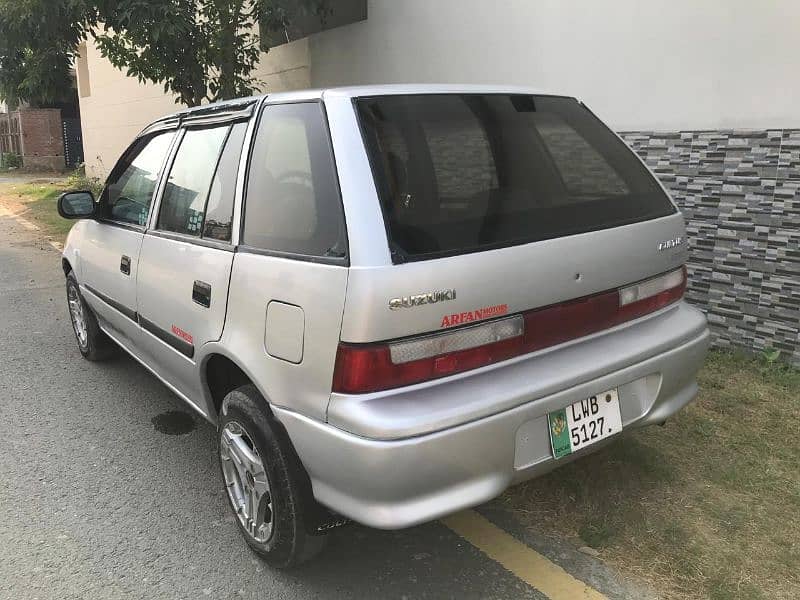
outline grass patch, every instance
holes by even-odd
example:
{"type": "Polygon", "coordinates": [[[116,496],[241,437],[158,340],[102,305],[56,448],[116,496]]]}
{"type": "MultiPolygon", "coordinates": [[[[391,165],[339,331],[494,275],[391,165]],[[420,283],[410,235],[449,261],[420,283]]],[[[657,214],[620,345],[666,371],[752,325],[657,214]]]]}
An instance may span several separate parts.
{"type": "Polygon", "coordinates": [[[776,361],[721,351],[712,351],[699,375],[700,395],[665,426],[630,431],[604,449],[538,479],[510,489],[499,501],[516,511],[520,520],[534,530],[568,537],[578,544],[601,549],[603,558],[622,573],[649,581],[663,598],[685,599],[792,599],[800,597],[800,441],[796,420],[800,410],[800,371],[776,361]]]}
{"type": "Polygon", "coordinates": [[[15,186],[11,190],[12,198],[25,206],[26,210],[24,216],[40,225],[50,234],[63,240],[75,221],[65,220],[58,215],[56,203],[59,196],[64,190],[63,186],[51,184],[24,184],[15,186]]]}
{"type": "Polygon", "coordinates": [[[6,198],[23,206],[25,210],[22,216],[36,223],[49,235],[62,242],[76,221],[64,219],[57,214],[57,200],[62,192],[73,189],[89,189],[96,188],[95,181],[87,179],[76,173],[66,179],[56,180],[45,179],[28,183],[13,183],[0,186],[0,198],[6,198]]]}

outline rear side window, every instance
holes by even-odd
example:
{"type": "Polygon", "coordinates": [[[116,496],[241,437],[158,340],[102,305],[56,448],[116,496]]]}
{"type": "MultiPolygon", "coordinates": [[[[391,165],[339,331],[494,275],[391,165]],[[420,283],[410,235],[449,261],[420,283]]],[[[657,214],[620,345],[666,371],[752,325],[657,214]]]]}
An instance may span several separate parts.
{"type": "Polygon", "coordinates": [[[346,254],[346,239],[342,206],[325,117],[320,103],[297,103],[266,106],[262,112],[251,157],[244,216],[243,244],[250,247],[287,254],[331,258],[343,258],[346,254]]]}
{"type": "Polygon", "coordinates": [[[676,210],[658,184],[623,142],[576,100],[562,97],[493,94],[482,95],[432,95],[388,96],[356,99],[356,106],[378,189],[395,261],[418,259],[513,245],[608,228],[671,214],[676,210]]]}

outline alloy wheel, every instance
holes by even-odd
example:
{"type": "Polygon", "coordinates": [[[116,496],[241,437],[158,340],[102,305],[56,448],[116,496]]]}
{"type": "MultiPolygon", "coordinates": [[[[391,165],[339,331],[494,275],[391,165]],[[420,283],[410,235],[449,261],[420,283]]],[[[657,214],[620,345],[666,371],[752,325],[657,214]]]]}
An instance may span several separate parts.
{"type": "Polygon", "coordinates": [[[227,492],[233,508],[242,526],[256,542],[264,543],[272,536],[274,516],[268,477],[262,460],[251,436],[241,424],[231,421],[224,426],[220,438],[220,453],[223,476],[227,492]]]}
{"type": "Polygon", "coordinates": [[[71,319],[78,342],[81,348],[86,348],[88,341],[88,331],[86,323],[82,300],[77,289],[73,284],[68,287],[68,302],[71,319]]]}

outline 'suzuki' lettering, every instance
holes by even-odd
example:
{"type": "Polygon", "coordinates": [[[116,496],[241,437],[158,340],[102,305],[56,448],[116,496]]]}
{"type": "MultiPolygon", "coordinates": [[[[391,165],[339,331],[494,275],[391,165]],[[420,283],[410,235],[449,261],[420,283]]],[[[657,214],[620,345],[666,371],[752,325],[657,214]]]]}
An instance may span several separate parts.
{"type": "Polygon", "coordinates": [[[389,309],[396,310],[403,308],[409,308],[427,304],[431,304],[445,301],[456,300],[456,289],[447,289],[437,291],[391,299],[389,301],[389,309]]]}
{"type": "Polygon", "coordinates": [[[445,328],[465,324],[490,318],[504,315],[508,313],[508,304],[501,304],[499,305],[484,307],[476,310],[446,315],[443,318],[440,327],[445,328]]]}

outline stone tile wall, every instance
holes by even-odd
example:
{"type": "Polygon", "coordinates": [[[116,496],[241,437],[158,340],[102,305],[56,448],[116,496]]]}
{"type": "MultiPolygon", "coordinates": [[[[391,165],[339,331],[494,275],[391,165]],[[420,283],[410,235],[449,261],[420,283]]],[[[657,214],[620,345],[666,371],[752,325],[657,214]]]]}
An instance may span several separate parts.
{"type": "Polygon", "coordinates": [[[690,251],[688,300],[707,312],[716,346],[740,346],[757,352],[768,348],[780,349],[784,358],[800,366],[800,129],[785,130],[734,130],[667,132],[627,132],[620,134],[654,171],[670,191],[685,215],[690,251]]]}

